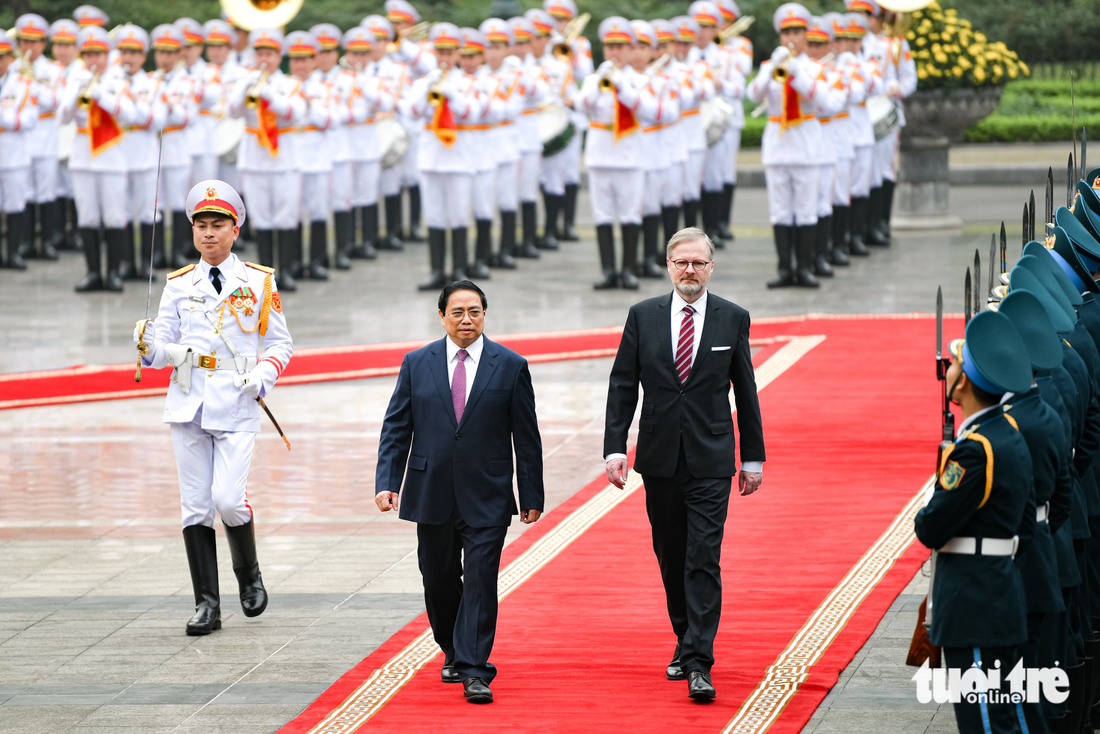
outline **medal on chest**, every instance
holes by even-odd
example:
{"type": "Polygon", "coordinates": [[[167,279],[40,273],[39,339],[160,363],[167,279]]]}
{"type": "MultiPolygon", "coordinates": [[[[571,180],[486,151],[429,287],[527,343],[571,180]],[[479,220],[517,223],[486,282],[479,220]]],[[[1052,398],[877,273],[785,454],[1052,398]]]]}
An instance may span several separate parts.
{"type": "Polygon", "coordinates": [[[255,294],[249,287],[245,286],[237,289],[231,294],[228,300],[233,309],[243,312],[245,316],[252,316],[254,312],[258,300],[255,294]]]}

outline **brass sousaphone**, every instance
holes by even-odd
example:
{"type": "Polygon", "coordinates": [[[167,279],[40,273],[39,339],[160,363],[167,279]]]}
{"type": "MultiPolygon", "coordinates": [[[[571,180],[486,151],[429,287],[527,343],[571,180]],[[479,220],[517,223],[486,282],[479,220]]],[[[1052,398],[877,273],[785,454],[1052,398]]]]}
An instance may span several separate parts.
{"type": "Polygon", "coordinates": [[[299,13],[305,0],[220,0],[223,9],[232,25],[246,31],[251,31],[257,28],[271,28],[282,29],[299,13]]]}

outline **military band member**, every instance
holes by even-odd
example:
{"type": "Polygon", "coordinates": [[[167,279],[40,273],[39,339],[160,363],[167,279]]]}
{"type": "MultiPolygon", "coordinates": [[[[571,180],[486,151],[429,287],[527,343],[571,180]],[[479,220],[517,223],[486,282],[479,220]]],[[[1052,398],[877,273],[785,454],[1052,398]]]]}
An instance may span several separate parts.
{"type": "MultiPolygon", "coordinates": [[[[76,43],[79,27],[74,20],[63,19],[51,23],[49,30],[50,46],[54,61],[61,70],[58,84],[57,95],[59,102],[71,80],[74,71],[78,70],[76,43]]],[[[76,241],[77,219],[67,158],[58,168],[56,193],[57,199],[58,225],[63,231],[62,248],[69,250],[80,249],[76,241]]]]}
{"type": "MultiPolygon", "coordinates": [[[[588,125],[588,116],[574,108],[571,120],[575,129],[574,137],[561,154],[565,175],[565,195],[562,203],[563,227],[558,240],[574,242],[579,240],[575,227],[576,204],[580,183],[580,169],[583,141],[588,125]]],[[[583,35],[578,35],[571,45],[572,59],[572,74],[575,84],[579,84],[594,71],[590,41],[583,35]]],[[[577,9],[573,0],[543,0],[543,8],[556,20],[559,33],[564,33],[567,24],[577,16],[577,9]]]]}
{"type": "Polygon", "coordinates": [[[90,5],[83,5],[77,7],[74,11],[73,18],[77,23],[80,29],[92,27],[106,28],[110,20],[109,16],[103,11],[97,7],[90,5]]]}
{"type": "Polygon", "coordinates": [[[486,279],[490,277],[489,266],[492,259],[492,226],[494,217],[496,158],[492,145],[493,139],[492,128],[503,102],[495,97],[500,85],[484,64],[486,42],[485,37],[478,29],[462,28],[460,32],[463,44],[459,52],[459,65],[468,77],[476,93],[483,102],[471,115],[468,123],[459,127],[472,151],[472,158],[475,169],[471,192],[476,231],[473,261],[466,274],[473,279],[486,279]]]}
{"type": "Polygon", "coordinates": [[[538,132],[537,113],[549,95],[549,88],[544,77],[544,73],[533,54],[531,48],[535,35],[534,25],[526,17],[519,16],[509,19],[513,37],[512,55],[520,65],[518,87],[514,92],[522,102],[522,110],[515,122],[520,156],[518,194],[520,207],[522,238],[516,250],[516,256],[527,258],[538,258],[537,237],[537,201],[542,155],[542,145],[538,132]]]}
{"type": "Polygon", "coordinates": [[[836,118],[841,114],[847,114],[848,92],[841,75],[826,59],[830,45],[833,41],[832,28],[822,17],[813,16],[806,32],[806,52],[808,57],[821,65],[825,83],[831,89],[840,92],[842,100],[831,108],[821,104],[815,104],[815,112],[822,131],[822,146],[820,157],[816,228],[813,273],[819,277],[833,277],[834,273],[830,264],[833,205],[833,192],[837,181],[838,149],[844,144],[839,138],[844,135],[844,130],[838,125],[836,118]]]}
{"type": "Polygon", "coordinates": [[[873,127],[866,106],[866,99],[882,93],[884,82],[874,62],[863,59],[861,51],[862,40],[869,31],[869,22],[863,13],[849,13],[844,16],[848,25],[843,42],[849,56],[845,57],[851,71],[851,79],[864,85],[864,95],[862,101],[852,97],[849,107],[850,123],[852,128],[854,149],[850,181],[849,242],[849,254],[857,256],[867,256],[866,240],[870,205],[869,199],[873,177],[875,141],[873,127]]]}
{"type": "MultiPolygon", "coordinates": [[[[941,646],[947,667],[964,671],[976,665],[984,671],[1000,670],[1011,671],[1019,658],[1019,646],[1028,639],[1023,579],[1012,557],[1031,540],[1037,520],[1032,487],[1033,464],[1025,439],[999,403],[1005,393],[1026,393],[1033,380],[1026,346],[1009,318],[988,310],[969,320],[965,339],[953,341],[949,349],[954,359],[947,373],[948,398],[960,406],[962,419],[953,445],[944,451],[935,487],[925,507],[916,514],[915,535],[926,547],[938,550],[928,606],[932,617],[929,636],[932,643],[941,646]]],[[[1020,705],[993,699],[968,702],[965,695],[954,709],[961,734],[972,732],[1016,732],[1026,728],[1020,705]]]]}
{"type": "MultiPolygon", "coordinates": [[[[171,427],[180,484],[183,533],[197,610],[186,626],[187,635],[205,635],[222,628],[214,520],[216,511],[224,524],[245,617],[259,616],[266,607],[268,599],[257,560],[253,510],[247,496],[247,480],[262,411],[256,399],[269,395],[294,350],[271,268],[241,261],[231,251],[246,213],[239,195],[225,182],[211,180],[198,183],[186,197],[186,213],[193,226],[193,242],[202,260],[169,274],[155,322],[145,325],[144,340],[149,352],[142,357],[144,365],[155,369],[174,367],[163,418],[171,427]]],[[[140,322],[135,332],[135,342],[143,329],[140,322]]]]}
{"type": "Polygon", "coordinates": [[[87,276],[75,287],[78,292],[101,290],[121,291],[124,285],[118,273],[125,242],[127,195],[127,165],[120,144],[124,127],[140,122],[134,115],[133,99],[126,93],[126,84],[122,74],[114,71],[108,66],[108,54],[113,49],[107,32],[97,25],[86,25],[78,35],[77,44],[84,67],[73,73],[59,108],[61,123],[76,121],[77,131],[69,160],[81,239],[87,266],[87,276]],[[106,275],[101,270],[100,227],[104,230],[107,247],[106,275]]]}
{"type": "MultiPolygon", "coordinates": [[[[329,184],[329,205],[333,213],[335,236],[335,268],[345,270],[351,267],[349,252],[355,246],[352,207],[352,173],[351,152],[348,134],[351,120],[351,100],[355,86],[355,75],[338,64],[343,35],[335,25],[323,23],[310,28],[310,32],[318,41],[320,49],[316,57],[317,67],[316,74],[329,91],[331,118],[325,137],[332,168],[329,184]]],[[[374,38],[368,29],[359,28],[368,50],[374,38]]]]}
{"type": "Polygon", "coordinates": [[[832,66],[840,76],[848,95],[847,108],[832,116],[829,129],[836,147],[836,162],[832,199],[831,264],[843,266],[849,264],[848,255],[869,254],[865,247],[861,253],[853,252],[849,241],[852,169],[855,156],[856,123],[852,118],[851,107],[866,101],[866,86],[861,75],[855,67],[856,56],[847,50],[849,29],[847,20],[841,13],[827,13],[821,18],[831,29],[832,41],[828,48],[834,55],[832,66]]]}
{"type": "Polygon", "coordinates": [[[513,42],[512,26],[506,21],[495,17],[482,22],[478,30],[486,39],[485,51],[486,69],[492,80],[490,87],[494,89],[490,102],[494,121],[490,136],[495,171],[480,176],[474,185],[486,186],[492,183],[494,200],[500,215],[500,238],[499,249],[490,262],[490,266],[505,269],[515,269],[520,154],[516,120],[523,110],[523,103],[518,91],[520,70],[510,53],[513,42]]]}
{"type": "MultiPolygon", "coordinates": [[[[669,20],[657,19],[651,22],[657,37],[656,59],[668,55],[668,60],[656,75],[669,102],[675,100],[677,116],[658,133],[661,138],[660,143],[665,150],[666,164],[660,187],[660,217],[665,243],[679,230],[679,222],[682,203],[684,172],[687,160],[687,149],[683,123],[685,110],[696,108],[694,86],[685,83],[681,64],[676,57],[676,28],[669,20]]],[[[664,267],[662,263],[664,256],[662,249],[658,247],[652,258],[659,269],[664,267]]]]}
{"type": "Polygon", "coordinates": [[[770,61],[764,62],[748,89],[748,96],[755,102],[766,101],[769,116],[762,142],[770,214],[778,257],[778,277],[767,284],[769,288],[796,286],[818,287],[819,283],[813,272],[816,234],[818,193],[823,144],[820,125],[813,111],[830,92],[820,66],[805,55],[806,33],[812,17],[807,9],[796,3],[785,3],[775,11],[773,23],[782,43],[773,53],[770,61]]]}
{"type": "Polygon", "coordinates": [[[216,111],[222,100],[221,84],[216,80],[220,69],[208,63],[202,56],[206,39],[205,27],[192,18],[180,18],[173,24],[184,34],[184,45],[181,51],[181,57],[184,63],[183,69],[192,81],[193,87],[194,117],[189,121],[187,133],[190,139],[191,164],[188,182],[189,186],[199,181],[215,178],[218,173],[218,162],[215,139],[216,111]]]}
{"type": "Polygon", "coordinates": [[[595,289],[624,288],[637,289],[637,248],[644,203],[645,140],[641,129],[655,123],[658,115],[658,99],[647,87],[648,79],[628,66],[628,59],[637,40],[632,24],[620,16],[611,16],[600,23],[599,34],[606,59],[595,73],[586,78],[577,99],[579,107],[590,116],[590,130],[585,156],[603,278],[594,284],[595,289]],[[617,218],[623,235],[621,268],[616,268],[613,228],[617,218]]]}
{"type": "MultiPolygon", "coordinates": [[[[231,25],[224,20],[214,19],[203,24],[207,73],[206,84],[214,89],[204,91],[204,106],[200,106],[200,119],[206,126],[210,135],[215,135],[219,121],[227,115],[227,94],[239,77],[246,73],[245,69],[231,60],[232,50],[236,44],[238,35],[231,25]]],[[[224,161],[216,155],[217,141],[212,139],[211,146],[197,159],[200,170],[209,170],[212,161],[217,171],[202,178],[217,178],[233,185],[238,179],[237,167],[224,161]]]]}
{"type": "Polygon", "coordinates": [[[261,263],[269,267],[274,265],[275,231],[278,235],[280,283],[283,290],[297,290],[294,275],[299,216],[300,182],[292,130],[302,125],[306,115],[306,100],[298,94],[299,83],[283,74],[279,67],[285,48],[284,36],[278,30],[261,28],[250,32],[249,43],[254,52],[257,68],[236,82],[228,100],[230,115],[246,119],[246,134],[241,142],[238,159],[242,186],[247,197],[261,263]]]}
{"type": "MultiPolygon", "coordinates": [[[[379,77],[382,86],[393,99],[395,111],[380,113],[384,117],[392,117],[400,122],[410,136],[419,134],[415,121],[409,120],[397,108],[397,104],[407,92],[413,78],[407,64],[396,59],[394,54],[388,53],[388,48],[395,44],[396,34],[390,20],[378,15],[369,15],[361,22],[361,26],[369,28],[374,36],[363,73],[372,77],[379,77]]],[[[386,236],[380,236],[374,244],[386,249],[397,251],[403,248],[403,219],[401,194],[403,169],[406,165],[415,165],[415,158],[406,153],[402,160],[382,170],[379,182],[379,192],[384,204],[386,236]]],[[[415,220],[417,227],[410,227],[410,234],[417,234],[420,214],[420,189],[410,190],[410,203],[415,205],[415,220]]],[[[379,150],[379,154],[384,155],[385,151],[379,150]]]]}
{"type": "Polygon", "coordinates": [[[14,42],[6,33],[0,32],[0,210],[7,216],[7,259],[0,261],[5,267],[25,270],[26,265],[19,251],[20,246],[27,237],[27,183],[31,161],[30,151],[25,139],[38,122],[38,110],[33,98],[36,82],[22,74],[14,56],[14,42]]]}
{"type": "Polygon", "coordinates": [[[697,226],[706,151],[706,134],[700,113],[700,106],[715,96],[716,92],[714,82],[705,65],[698,62],[692,53],[701,31],[698,21],[689,16],[676,16],[672,21],[676,34],[673,45],[676,64],[672,64],[672,71],[682,86],[689,88],[691,92],[682,94],[680,110],[681,116],[681,133],[686,151],[683,171],[681,199],[685,227],[697,226]]]}
{"type": "MultiPolygon", "coordinates": [[[[732,241],[735,237],[730,229],[737,179],[737,158],[740,150],[742,133],[744,126],[744,109],[742,103],[734,103],[733,108],[733,118],[725,134],[725,143],[732,154],[724,158],[723,185],[718,231],[723,240],[732,241]]],[[[732,55],[732,65],[741,75],[743,79],[748,79],[753,69],[753,46],[751,40],[741,35],[729,35],[723,44],[732,55]]],[[[734,0],[718,0],[717,4],[721,13],[720,30],[725,31],[743,15],[734,0]]]]}
{"type": "Polygon", "coordinates": [[[467,279],[468,258],[467,239],[473,175],[476,169],[470,142],[460,127],[482,116],[481,108],[483,104],[472,83],[457,64],[463,41],[458,28],[451,23],[438,23],[431,28],[430,37],[438,63],[437,69],[418,80],[409,92],[406,110],[411,117],[423,121],[425,125],[418,152],[418,159],[429,240],[430,279],[419,285],[419,290],[438,290],[449,282],[467,279]],[[450,277],[444,272],[447,229],[451,230],[453,271],[450,277]]]}
{"type": "MultiPolygon", "coordinates": [[[[525,16],[535,29],[532,52],[535,62],[541,69],[547,88],[547,94],[540,107],[555,106],[571,109],[577,89],[576,83],[572,75],[572,65],[568,61],[556,58],[551,52],[551,34],[557,35],[556,43],[560,42],[560,36],[555,33],[556,21],[546,10],[533,8],[526,11],[525,16]]],[[[546,158],[545,150],[540,158],[540,184],[543,191],[545,218],[542,237],[537,242],[539,249],[558,250],[559,231],[558,222],[564,203],[566,182],[569,159],[562,157],[564,150],[546,158]]]]}
{"type": "Polygon", "coordinates": [[[38,257],[55,261],[63,234],[58,224],[64,222],[57,210],[56,197],[58,161],[58,139],[56,110],[63,83],[62,69],[44,56],[49,27],[45,19],[35,14],[24,14],[17,19],[15,26],[19,50],[33,70],[34,88],[33,96],[38,106],[39,122],[24,133],[24,143],[29,147],[30,155],[27,220],[24,232],[26,236],[21,248],[23,258],[38,257]],[[35,233],[41,224],[41,248],[35,249],[35,233]]]}

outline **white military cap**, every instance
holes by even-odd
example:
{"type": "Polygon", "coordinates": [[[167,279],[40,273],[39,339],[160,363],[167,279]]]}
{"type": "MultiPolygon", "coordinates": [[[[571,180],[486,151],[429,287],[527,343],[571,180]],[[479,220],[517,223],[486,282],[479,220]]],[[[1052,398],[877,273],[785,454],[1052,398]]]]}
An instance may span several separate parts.
{"type": "Polygon", "coordinates": [[[97,26],[88,26],[81,29],[77,37],[77,48],[80,53],[91,52],[98,52],[109,53],[112,48],[112,43],[107,31],[101,27],[97,26]]]}
{"type": "Polygon", "coordinates": [[[549,36],[556,27],[556,23],[553,17],[545,10],[537,8],[528,9],[523,16],[530,21],[534,27],[535,35],[540,37],[549,36]]]}
{"type": "Polygon", "coordinates": [[[349,52],[369,52],[378,38],[369,28],[362,26],[349,29],[343,36],[340,44],[349,52]]]}
{"type": "Polygon", "coordinates": [[[238,34],[228,22],[220,19],[212,19],[203,24],[203,29],[206,45],[222,45],[235,46],[238,39],[238,34]]]}
{"type": "Polygon", "coordinates": [[[636,42],[635,34],[631,22],[620,16],[610,16],[601,22],[598,29],[599,40],[604,44],[632,44],[636,42]]]}
{"type": "Polygon", "coordinates": [[[868,17],[862,13],[856,12],[851,12],[844,15],[848,25],[848,33],[847,37],[851,39],[862,39],[866,34],[870,32],[870,23],[868,17]]]}
{"type": "Polygon", "coordinates": [[[90,27],[98,27],[105,28],[109,21],[109,16],[103,11],[96,7],[89,5],[83,5],[76,8],[73,15],[74,19],[81,28],[90,27]]]}
{"type": "Polygon", "coordinates": [[[322,23],[312,27],[309,31],[317,40],[322,51],[330,51],[339,49],[342,36],[342,34],[338,27],[330,23],[322,23]]]}
{"type": "Polygon", "coordinates": [[[698,22],[693,18],[689,16],[677,16],[670,20],[673,27],[675,35],[675,39],[677,42],[693,44],[698,36],[700,30],[698,22]]]}
{"type": "Polygon", "coordinates": [[[534,25],[526,18],[522,16],[515,16],[507,21],[511,27],[513,39],[515,44],[530,42],[534,38],[535,32],[534,25]]]}
{"type": "Polygon", "coordinates": [[[656,30],[652,24],[643,20],[633,20],[631,23],[637,42],[641,45],[646,45],[652,48],[656,48],[658,44],[656,30]]]}
{"type": "Polygon", "coordinates": [[[717,4],[724,20],[731,22],[735,20],[741,16],[741,12],[738,6],[734,0],[717,0],[717,4]]]}
{"type": "Polygon", "coordinates": [[[474,55],[484,52],[486,45],[485,35],[475,28],[464,27],[459,30],[463,40],[462,54],[467,55],[474,55]]]}
{"type": "Polygon", "coordinates": [[[45,41],[49,30],[49,26],[45,19],[41,16],[33,13],[28,13],[17,18],[15,24],[16,36],[18,40],[45,41]]]}
{"type": "Polygon", "coordinates": [[[246,217],[245,206],[239,194],[226,182],[215,179],[210,179],[198,183],[192,188],[186,198],[185,211],[189,221],[193,222],[195,216],[207,212],[213,212],[231,217],[236,226],[243,226],[246,217]]]}
{"type": "Polygon", "coordinates": [[[362,20],[360,24],[361,26],[369,29],[373,34],[375,38],[385,39],[391,42],[395,37],[395,32],[392,23],[387,19],[379,15],[369,15],[362,20]]]}
{"type": "Polygon", "coordinates": [[[285,42],[283,34],[278,30],[270,28],[257,28],[250,32],[249,37],[249,46],[254,49],[269,49],[274,50],[282,54],[285,48],[284,44],[285,42]]]}
{"type": "Polygon", "coordinates": [[[508,22],[498,18],[489,18],[481,23],[479,27],[480,32],[484,34],[485,38],[488,43],[503,43],[507,45],[512,45],[514,39],[511,26],[508,22]]]}
{"type": "Polygon", "coordinates": [[[204,30],[202,25],[192,18],[184,17],[175,21],[173,25],[180,29],[184,36],[185,46],[195,46],[202,45],[205,40],[204,30]]]}
{"type": "Polygon", "coordinates": [[[544,0],[543,7],[550,15],[559,20],[569,20],[573,18],[577,15],[577,8],[574,0],[544,0]]]}
{"type": "Polygon", "coordinates": [[[773,16],[773,26],[776,32],[792,29],[807,29],[813,16],[802,4],[790,2],[779,6],[773,16]]]}
{"type": "Polygon", "coordinates": [[[0,30],[0,56],[1,56],[13,53],[13,42],[6,32],[0,30]]]}
{"type": "Polygon", "coordinates": [[[702,27],[717,27],[722,17],[721,12],[717,4],[708,0],[697,0],[689,5],[688,15],[692,16],[702,27]]]}
{"type": "Polygon", "coordinates": [[[287,50],[287,55],[293,58],[300,58],[314,56],[320,51],[320,43],[314,35],[306,31],[293,31],[286,36],[285,43],[287,50]]]}
{"type": "Polygon", "coordinates": [[[807,41],[814,43],[827,43],[834,40],[835,36],[831,23],[822,17],[815,16],[811,18],[810,26],[807,30],[807,41]]]}
{"type": "Polygon", "coordinates": [[[407,0],[386,0],[384,7],[386,13],[386,17],[392,22],[401,22],[418,23],[422,19],[419,13],[407,0]]]}
{"type": "Polygon", "coordinates": [[[833,38],[844,38],[847,27],[847,23],[842,13],[834,12],[828,12],[821,15],[821,20],[831,28],[833,38]]]}
{"type": "Polygon", "coordinates": [[[173,51],[177,51],[181,50],[185,42],[182,30],[174,24],[161,24],[154,28],[151,35],[152,40],[151,42],[153,50],[173,51]]]}
{"type": "Polygon", "coordinates": [[[80,29],[78,25],[75,21],[67,19],[62,19],[54,22],[49,26],[48,36],[53,44],[75,44],[80,29]]]}
{"type": "Polygon", "coordinates": [[[441,22],[433,25],[429,34],[429,38],[435,49],[461,49],[463,45],[463,40],[458,27],[451,23],[447,22],[441,22]]]}
{"type": "Polygon", "coordinates": [[[883,11],[877,0],[847,0],[846,6],[849,11],[866,13],[875,17],[883,15],[883,11]]]}
{"type": "Polygon", "coordinates": [[[670,21],[663,19],[655,19],[649,22],[654,28],[656,36],[656,41],[658,45],[674,41],[676,37],[674,26],[670,21]]]}
{"type": "Polygon", "coordinates": [[[130,51],[147,52],[150,47],[150,41],[148,33],[144,29],[132,24],[126,24],[118,29],[115,36],[115,47],[121,51],[130,51]]]}

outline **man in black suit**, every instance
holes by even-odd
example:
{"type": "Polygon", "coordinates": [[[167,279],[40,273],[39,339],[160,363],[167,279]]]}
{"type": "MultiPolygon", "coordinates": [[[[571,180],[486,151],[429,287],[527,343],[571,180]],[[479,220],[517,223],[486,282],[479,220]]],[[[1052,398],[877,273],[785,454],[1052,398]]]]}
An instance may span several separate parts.
{"type": "Polygon", "coordinates": [[[706,286],[714,269],[714,245],[702,230],[692,227],[676,232],[666,247],[667,268],[675,289],[671,294],[643,301],[631,307],[610,378],[606,415],[604,450],[608,480],[620,488],[625,486],[628,470],[626,455],[628,432],[636,410],[639,383],[643,391],[635,469],[642,475],[655,552],[659,562],[670,620],[677,639],[676,652],[665,673],[669,680],[689,679],[689,696],[704,702],[717,696],[710,677],[722,601],[720,555],[733,475],[736,471],[735,442],[729,392],[733,382],[741,444],[740,495],[747,496],[760,487],[765,456],[763,434],[749,340],[750,319],[747,310],[707,292],[706,286]]]}
{"type": "Polygon", "coordinates": [[[513,445],[523,523],[537,522],[544,506],[542,450],[530,373],[525,358],[483,336],[487,300],[480,288],[466,279],[444,287],[437,306],[447,337],[405,355],[382,428],[376,474],[376,503],[382,511],[399,510],[400,518],[417,523],[419,566],[423,576],[427,612],[435,639],[445,653],[442,681],[463,682],[466,701],[487,704],[493,700],[490,684],[497,671],[488,660],[495,637],[498,599],[497,586],[501,554],[512,515],[519,514],[513,492],[513,445]]]}

